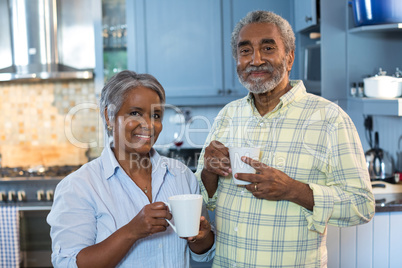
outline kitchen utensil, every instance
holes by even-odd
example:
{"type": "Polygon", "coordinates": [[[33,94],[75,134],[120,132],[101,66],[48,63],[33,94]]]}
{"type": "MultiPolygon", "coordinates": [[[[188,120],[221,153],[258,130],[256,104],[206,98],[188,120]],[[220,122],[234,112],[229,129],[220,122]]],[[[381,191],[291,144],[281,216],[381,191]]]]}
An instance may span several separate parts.
{"type": "Polygon", "coordinates": [[[394,98],[402,96],[402,78],[395,77],[383,75],[378,75],[380,76],[376,76],[363,79],[364,83],[364,92],[367,97],[382,98],[394,98]]]}
{"type": "Polygon", "coordinates": [[[365,153],[366,161],[367,166],[369,171],[371,181],[376,181],[378,180],[393,183],[397,183],[394,174],[395,172],[393,164],[392,159],[389,154],[380,148],[379,147],[379,137],[378,132],[375,132],[375,143],[373,148],[369,150],[365,153]]]}
{"type": "Polygon", "coordinates": [[[353,0],[348,3],[352,5],[354,17],[355,24],[356,26],[371,25],[382,24],[397,23],[402,22],[402,0],[353,0]]]}

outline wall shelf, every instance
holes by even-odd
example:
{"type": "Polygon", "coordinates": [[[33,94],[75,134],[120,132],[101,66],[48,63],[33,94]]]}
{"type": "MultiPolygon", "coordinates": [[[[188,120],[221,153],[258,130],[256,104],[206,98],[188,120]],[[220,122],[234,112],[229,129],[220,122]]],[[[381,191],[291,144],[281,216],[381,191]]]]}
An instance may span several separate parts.
{"type": "Polygon", "coordinates": [[[372,25],[362,26],[349,29],[349,33],[369,32],[374,32],[378,31],[382,32],[389,31],[402,31],[402,23],[396,23],[394,24],[390,24],[372,25]]]}
{"type": "Polygon", "coordinates": [[[348,106],[352,105],[354,109],[358,108],[365,114],[373,115],[394,116],[402,116],[402,98],[387,99],[371,98],[348,98],[348,106]]]}
{"type": "Polygon", "coordinates": [[[122,51],[127,51],[127,48],[125,47],[105,47],[103,48],[104,52],[114,52],[119,51],[117,52],[122,51]]]}

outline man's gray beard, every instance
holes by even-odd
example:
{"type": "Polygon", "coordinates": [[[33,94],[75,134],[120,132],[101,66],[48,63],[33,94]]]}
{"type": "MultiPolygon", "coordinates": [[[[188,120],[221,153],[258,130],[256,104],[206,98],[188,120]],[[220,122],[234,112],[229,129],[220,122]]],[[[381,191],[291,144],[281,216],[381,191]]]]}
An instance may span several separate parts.
{"type": "Polygon", "coordinates": [[[251,83],[247,81],[243,80],[242,76],[238,74],[238,78],[240,83],[248,90],[252,93],[259,94],[260,94],[272,91],[273,89],[277,87],[279,83],[283,80],[286,74],[286,61],[285,58],[280,67],[279,68],[275,70],[271,65],[262,67],[247,67],[245,71],[244,72],[256,71],[261,70],[267,70],[272,72],[273,76],[271,80],[267,81],[264,83],[260,82],[264,79],[262,78],[257,78],[255,79],[251,78],[249,79],[253,81],[251,83]]]}

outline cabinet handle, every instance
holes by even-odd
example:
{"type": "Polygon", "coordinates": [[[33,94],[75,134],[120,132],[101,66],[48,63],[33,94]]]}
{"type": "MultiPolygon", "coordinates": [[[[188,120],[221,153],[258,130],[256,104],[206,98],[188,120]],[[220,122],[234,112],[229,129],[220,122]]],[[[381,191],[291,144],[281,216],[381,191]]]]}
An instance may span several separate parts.
{"type": "Polygon", "coordinates": [[[312,21],[313,18],[311,17],[306,16],[305,19],[306,24],[307,22],[312,21]]]}

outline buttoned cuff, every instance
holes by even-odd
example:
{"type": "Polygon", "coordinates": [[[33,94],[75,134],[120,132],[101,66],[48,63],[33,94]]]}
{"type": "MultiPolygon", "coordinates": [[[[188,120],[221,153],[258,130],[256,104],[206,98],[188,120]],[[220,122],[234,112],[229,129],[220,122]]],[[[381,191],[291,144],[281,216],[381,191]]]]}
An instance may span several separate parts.
{"type": "Polygon", "coordinates": [[[333,211],[334,205],[334,199],[332,191],[329,187],[311,183],[309,186],[312,189],[314,198],[314,204],[313,211],[303,208],[304,214],[308,222],[308,229],[314,231],[321,233],[321,234],[325,232],[326,226],[333,211]]]}

